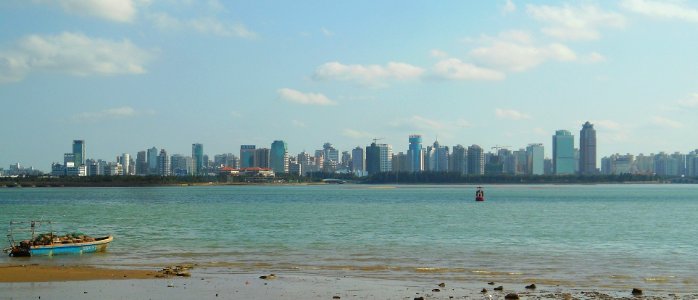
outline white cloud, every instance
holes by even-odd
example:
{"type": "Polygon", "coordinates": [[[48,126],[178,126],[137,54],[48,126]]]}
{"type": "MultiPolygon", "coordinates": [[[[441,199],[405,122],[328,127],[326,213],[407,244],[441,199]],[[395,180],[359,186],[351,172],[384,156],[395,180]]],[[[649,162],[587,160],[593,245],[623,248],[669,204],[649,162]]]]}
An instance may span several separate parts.
{"type": "Polygon", "coordinates": [[[625,17],[619,13],[603,11],[594,5],[585,5],[576,7],[568,5],[560,6],[534,5],[527,5],[527,13],[537,20],[547,23],[549,26],[542,29],[545,34],[559,39],[568,40],[594,40],[600,37],[599,29],[603,27],[622,28],[626,25],[625,17]]]}
{"type": "Polygon", "coordinates": [[[328,98],[324,95],[319,93],[305,93],[295,90],[287,88],[282,88],[277,91],[280,97],[285,100],[290,102],[307,105],[333,105],[337,103],[328,98]]]}
{"type": "Polygon", "coordinates": [[[303,122],[299,120],[295,120],[295,119],[291,121],[292,126],[299,128],[304,128],[308,126],[303,122]]]}
{"type": "Polygon", "coordinates": [[[12,49],[0,50],[0,82],[20,81],[31,72],[46,71],[61,72],[79,76],[98,75],[131,74],[140,74],[146,72],[145,65],[152,56],[149,52],[139,48],[126,39],[122,41],[114,41],[88,37],[80,33],[66,33],[50,36],[33,35],[27,36],[18,41],[12,49]]]}
{"type": "Polygon", "coordinates": [[[255,38],[257,34],[251,31],[242,24],[232,24],[224,23],[215,18],[209,17],[205,17],[186,20],[181,20],[166,13],[159,13],[150,14],[149,18],[157,28],[164,30],[193,30],[200,33],[226,37],[255,38]]]}
{"type": "Polygon", "coordinates": [[[621,124],[611,120],[592,120],[591,123],[597,127],[601,129],[608,130],[617,131],[622,129],[622,128],[621,124]]]}
{"type": "Polygon", "coordinates": [[[432,49],[430,52],[430,56],[436,58],[448,58],[449,54],[441,50],[436,49],[432,49]]]}
{"type": "Polygon", "coordinates": [[[135,117],[139,115],[151,115],[155,113],[152,111],[137,111],[133,108],[129,106],[120,107],[107,109],[101,111],[93,112],[84,112],[77,114],[73,116],[73,121],[80,122],[94,122],[107,120],[122,119],[135,117]]]}
{"type": "Polygon", "coordinates": [[[650,119],[651,123],[658,126],[667,128],[678,129],[683,127],[683,124],[677,121],[670,119],[658,116],[654,116],[650,119]]]}
{"type": "Polygon", "coordinates": [[[516,110],[495,108],[495,114],[497,118],[504,119],[515,120],[515,121],[528,119],[532,118],[529,115],[516,110]]]}
{"type": "Polygon", "coordinates": [[[409,118],[398,119],[390,123],[391,126],[396,127],[400,127],[408,129],[425,130],[442,130],[447,128],[448,126],[443,122],[431,119],[418,115],[414,115],[409,118]]]}
{"type": "Polygon", "coordinates": [[[512,0],[506,0],[504,5],[502,7],[502,13],[507,14],[508,14],[512,13],[516,11],[516,5],[514,4],[512,0]]]}
{"type": "Polygon", "coordinates": [[[505,32],[496,37],[487,37],[483,38],[484,43],[489,45],[471,50],[470,55],[476,59],[486,64],[512,71],[519,72],[527,70],[537,66],[549,60],[564,61],[572,61],[577,60],[577,55],[569,48],[563,44],[555,43],[540,46],[534,44],[528,33],[517,31],[505,32]]]}
{"type": "Polygon", "coordinates": [[[690,6],[686,5],[684,1],[666,1],[644,0],[622,0],[621,6],[630,11],[656,18],[674,19],[691,22],[698,22],[698,9],[690,6]]]}
{"type": "Polygon", "coordinates": [[[313,77],[317,80],[329,80],[352,81],[360,84],[372,86],[378,86],[384,84],[386,80],[409,80],[418,78],[424,73],[423,69],[409,64],[398,62],[390,62],[384,66],[378,65],[347,65],[337,62],[328,62],[316,68],[313,77]]]}
{"type": "Polygon", "coordinates": [[[364,132],[352,129],[344,129],[342,133],[344,136],[355,139],[368,139],[373,137],[376,136],[372,134],[367,132],[364,132]]]}
{"type": "Polygon", "coordinates": [[[596,63],[605,62],[606,60],[606,58],[601,54],[597,52],[593,52],[586,56],[584,60],[589,63],[596,63]]]}
{"type": "Polygon", "coordinates": [[[446,59],[440,61],[435,64],[433,70],[437,77],[446,79],[457,80],[501,80],[505,78],[504,73],[494,70],[478,67],[469,63],[465,63],[458,59],[454,58],[446,59]]]}
{"type": "Polygon", "coordinates": [[[71,14],[86,16],[96,17],[116,22],[131,22],[134,18],[137,11],[133,0],[64,0],[60,1],[46,0],[37,0],[38,3],[53,5],[60,5],[63,10],[71,14]]]}
{"type": "Polygon", "coordinates": [[[689,98],[683,99],[678,101],[678,105],[681,107],[688,108],[698,108],[698,93],[693,93],[689,98]]]}

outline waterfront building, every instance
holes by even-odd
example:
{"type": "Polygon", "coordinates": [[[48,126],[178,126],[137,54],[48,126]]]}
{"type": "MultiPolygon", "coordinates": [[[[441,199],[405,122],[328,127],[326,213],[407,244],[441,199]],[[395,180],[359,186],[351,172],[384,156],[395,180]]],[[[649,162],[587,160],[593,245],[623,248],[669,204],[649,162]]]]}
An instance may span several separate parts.
{"type": "Polygon", "coordinates": [[[311,172],[313,172],[314,164],[315,166],[314,159],[309,153],[308,153],[304,151],[297,155],[297,159],[296,160],[298,164],[299,164],[301,169],[302,175],[306,175],[311,172]]]}
{"type": "Polygon", "coordinates": [[[282,140],[276,140],[271,144],[270,161],[271,169],[277,174],[282,174],[289,173],[289,159],[287,147],[287,143],[282,140]]]}
{"type": "Polygon", "coordinates": [[[289,160],[288,174],[297,176],[301,176],[303,173],[302,165],[296,160],[291,160],[290,162],[289,160]]]}
{"type": "Polygon", "coordinates": [[[266,169],[270,168],[270,154],[271,152],[269,148],[259,148],[255,150],[254,157],[254,161],[253,166],[256,167],[266,169]]]}
{"type": "Polygon", "coordinates": [[[520,175],[529,174],[528,157],[528,152],[524,149],[520,149],[512,152],[512,156],[506,164],[513,164],[512,168],[508,174],[520,175]]]}
{"type": "Polygon", "coordinates": [[[84,140],[74,140],[73,143],[72,148],[74,156],[74,160],[73,161],[77,166],[81,165],[85,165],[85,144],[84,140]]]}
{"type": "Polygon", "coordinates": [[[241,145],[240,148],[240,168],[246,168],[253,167],[255,163],[255,150],[256,146],[254,145],[241,145]]]}
{"type": "Polygon", "coordinates": [[[364,149],[359,146],[358,146],[352,150],[352,169],[353,173],[357,176],[364,176],[366,171],[365,166],[365,154],[364,149]]]}
{"type": "Polygon", "coordinates": [[[536,144],[529,144],[526,149],[527,163],[527,174],[536,175],[542,175],[546,174],[545,171],[544,146],[540,142],[536,144]]]}
{"type": "Polygon", "coordinates": [[[409,135],[409,146],[407,154],[409,161],[409,170],[412,172],[420,172],[424,170],[424,150],[422,146],[422,136],[417,134],[409,135]]]}
{"type": "Polygon", "coordinates": [[[161,176],[170,176],[171,174],[171,169],[170,158],[167,153],[166,149],[161,149],[158,158],[158,174],[161,176]]]}
{"type": "Polygon", "coordinates": [[[118,161],[121,164],[122,168],[121,172],[123,172],[119,175],[132,175],[128,172],[131,167],[132,166],[130,162],[131,162],[130,154],[126,153],[124,153],[119,157],[118,161]]]}
{"type": "Polygon", "coordinates": [[[340,166],[342,169],[351,170],[351,165],[352,161],[351,152],[347,151],[342,151],[341,156],[341,161],[340,166]]]}
{"type": "Polygon", "coordinates": [[[323,144],[323,153],[324,163],[332,162],[336,165],[338,165],[340,161],[339,158],[339,151],[330,143],[328,142],[323,144]]]}
{"type": "Polygon", "coordinates": [[[57,177],[64,176],[66,173],[64,165],[59,163],[54,162],[51,166],[51,176],[55,176],[57,177]]]}
{"type": "Polygon", "coordinates": [[[568,130],[557,130],[555,134],[552,138],[553,152],[552,165],[553,163],[553,173],[556,175],[569,175],[575,173],[575,160],[574,137],[568,130]]]}
{"type": "Polygon", "coordinates": [[[449,150],[447,146],[441,146],[437,139],[432,146],[427,147],[425,161],[428,166],[428,170],[434,172],[448,172],[448,160],[449,150]]]}
{"type": "MultiPolygon", "coordinates": [[[[193,167],[191,170],[190,174],[194,176],[199,176],[204,175],[204,166],[209,164],[206,161],[209,159],[204,160],[204,152],[203,145],[199,143],[193,143],[192,146],[192,155],[193,167]]],[[[173,169],[174,171],[174,166],[173,169]]]]}
{"type": "Polygon", "coordinates": [[[603,157],[601,160],[601,173],[607,175],[632,174],[636,174],[637,172],[636,165],[634,161],[634,156],[630,154],[622,155],[618,154],[614,154],[608,157],[603,157]]]}
{"type": "Polygon", "coordinates": [[[376,144],[374,141],[371,145],[366,147],[366,170],[369,176],[370,175],[382,172],[390,172],[392,168],[392,146],[385,144],[376,144]]]}
{"type": "Polygon", "coordinates": [[[482,148],[478,145],[472,144],[474,145],[469,146],[467,150],[467,155],[468,159],[467,161],[468,175],[483,175],[484,173],[485,161],[484,152],[482,148]]]}
{"type": "Polygon", "coordinates": [[[147,175],[147,168],[148,170],[146,151],[139,151],[137,153],[135,167],[135,174],[139,176],[142,176],[147,175]]]}
{"type": "Polygon", "coordinates": [[[408,172],[410,171],[409,166],[409,162],[410,160],[406,154],[402,152],[398,152],[400,153],[394,154],[392,156],[392,168],[391,166],[392,171],[397,172],[408,172]]]}
{"type": "Polygon", "coordinates": [[[119,176],[123,174],[123,166],[118,162],[109,162],[105,168],[105,175],[108,176],[119,176]]]}
{"type": "Polygon", "coordinates": [[[147,149],[147,159],[148,169],[147,174],[150,175],[158,175],[158,156],[159,152],[157,148],[156,147],[152,147],[152,148],[147,149]]]}
{"type": "Polygon", "coordinates": [[[450,165],[449,166],[449,170],[453,172],[457,172],[462,175],[467,174],[467,149],[460,144],[453,147],[451,152],[449,161],[450,165]]]}
{"type": "Polygon", "coordinates": [[[584,175],[592,175],[597,173],[597,169],[596,164],[597,163],[596,156],[597,147],[596,142],[596,133],[592,123],[588,122],[584,123],[580,133],[579,163],[579,174],[584,175]]]}
{"type": "Polygon", "coordinates": [[[99,176],[106,175],[106,168],[108,167],[108,163],[105,161],[100,159],[96,160],[91,159],[87,160],[86,159],[87,169],[87,175],[90,176],[99,176]]]}
{"type": "Polygon", "coordinates": [[[193,175],[195,171],[196,165],[195,160],[194,162],[194,157],[191,157],[179,154],[175,154],[170,157],[170,164],[171,174],[175,176],[184,176],[193,175]]]}
{"type": "Polygon", "coordinates": [[[647,156],[641,153],[635,157],[635,167],[637,171],[638,174],[647,174],[647,175],[655,173],[654,168],[654,154],[651,154],[647,156]]]}
{"type": "Polygon", "coordinates": [[[698,175],[698,149],[695,150],[690,152],[689,153],[686,157],[686,172],[687,176],[692,177],[697,177],[698,175]]]}

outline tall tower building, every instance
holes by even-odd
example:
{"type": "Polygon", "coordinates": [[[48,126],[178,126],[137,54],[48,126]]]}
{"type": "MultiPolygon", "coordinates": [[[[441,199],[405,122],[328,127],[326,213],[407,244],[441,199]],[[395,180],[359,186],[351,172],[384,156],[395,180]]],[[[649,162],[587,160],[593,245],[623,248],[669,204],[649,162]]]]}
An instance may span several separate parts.
{"type": "Polygon", "coordinates": [[[467,149],[461,145],[457,145],[452,148],[452,152],[450,156],[449,164],[449,170],[453,172],[457,172],[462,175],[467,174],[468,169],[467,168],[467,149]]]}
{"type": "Polygon", "coordinates": [[[195,143],[193,144],[192,145],[192,159],[194,167],[193,167],[192,171],[193,175],[198,176],[203,175],[204,163],[204,154],[203,145],[199,143],[195,143]]]}
{"type": "Polygon", "coordinates": [[[544,149],[543,144],[538,144],[529,144],[526,149],[528,169],[529,174],[536,175],[545,175],[544,168],[544,149]]]}
{"type": "Polygon", "coordinates": [[[254,145],[241,145],[240,150],[240,168],[249,168],[254,166],[255,160],[255,150],[256,146],[254,145]]]}
{"type": "Polygon", "coordinates": [[[150,175],[157,175],[159,174],[158,169],[158,150],[155,146],[151,148],[147,149],[147,161],[148,167],[147,174],[150,175]]]}
{"type": "Polygon", "coordinates": [[[467,159],[468,175],[484,175],[484,150],[479,145],[475,145],[475,144],[468,147],[467,152],[468,161],[467,159]]]}
{"type": "Polygon", "coordinates": [[[414,134],[409,136],[409,146],[407,154],[409,161],[409,170],[412,172],[420,172],[424,170],[424,152],[422,146],[422,139],[421,135],[414,134]]]}
{"type": "Polygon", "coordinates": [[[568,130],[557,130],[552,139],[553,149],[553,156],[552,161],[553,173],[556,175],[565,175],[574,174],[575,170],[575,160],[574,137],[568,130]]]}
{"type": "Polygon", "coordinates": [[[170,157],[169,157],[167,152],[165,149],[161,149],[158,158],[158,174],[161,176],[170,176],[171,174],[171,170],[170,157]]]}
{"type": "Polygon", "coordinates": [[[366,147],[366,170],[369,175],[375,174],[381,172],[390,172],[392,169],[392,146],[385,144],[376,144],[374,141],[370,146],[366,147]]]}
{"type": "Polygon", "coordinates": [[[582,128],[580,132],[579,165],[579,173],[583,175],[589,175],[596,174],[596,133],[592,123],[591,125],[588,121],[584,123],[582,128]]]}
{"type": "Polygon", "coordinates": [[[354,174],[358,176],[363,176],[365,173],[366,168],[365,167],[365,154],[364,149],[358,146],[352,150],[352,166],[354,174]]]}
{"type": "Polygon", "coordinates": [[[140,151],[137,153],[136,160],[136,166],[135,170],[136,170],[135,174],[140,176],[147,175],[147,171],[148,167],[146,157],[146,151],[140,151]]]}
{"type": "Polygon", "coordinates": [[[84,140],[74,140],[73,143],[72,152],[74,155],[74,162],[76,166],[85,165],[85,144],[84,140]]]}
{"type": "Polygon", "coordinates": [[[255,167],[266,168],[270,168],[270,149],[268,148],[260,148],[255,150],[254,157],[254,161],[253,166],[255,167]]]}
{"type": "Polygon", "coordinates": [[[271,144],[270,163],[271,167],[275,174],[289,173],[289,158],[287,148],[287,144],[282,140],[276,140],[271,144]]]}
{"type": "Polygon", "coordinates": [[[131,159],[130,154],[126,153],[123,153],[119,160],[122,166],[122,174],[119,175],[131,175],[129,170],[131,167],[131,159]]]}

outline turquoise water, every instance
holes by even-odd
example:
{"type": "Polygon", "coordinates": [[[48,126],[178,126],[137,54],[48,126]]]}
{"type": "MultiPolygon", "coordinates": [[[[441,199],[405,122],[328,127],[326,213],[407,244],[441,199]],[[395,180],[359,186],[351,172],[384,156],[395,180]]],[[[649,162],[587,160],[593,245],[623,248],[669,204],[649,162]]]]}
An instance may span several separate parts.
{"type": "MultiPolygon", "coordinates": [[[[10,220],[51,219],[57,231],[80,231],[93,235],[112,233],[116,238],[107,253],[74,257],[34,258],[21,260],[42,263],[80,263],[123,266],[147,266],[187,262],[234,272],[248,272],[262,269],[313,274],[334,274],[414,280],[440,278],[467,281],[495,280],[505,282],[535,282],[580,287],[619,287],[640,286],[656,290],[696,290],[698,285],[698,185],[546,185],[486,186],[487,202],[475,203],[473,186],[397,186],[330,185],[326,186],[227,186],[128,188],[0,188],[0,224],[8,224],[10,220]]],[[[15,262],[17,258],[2,257],[0,263],[15,262]]]]}

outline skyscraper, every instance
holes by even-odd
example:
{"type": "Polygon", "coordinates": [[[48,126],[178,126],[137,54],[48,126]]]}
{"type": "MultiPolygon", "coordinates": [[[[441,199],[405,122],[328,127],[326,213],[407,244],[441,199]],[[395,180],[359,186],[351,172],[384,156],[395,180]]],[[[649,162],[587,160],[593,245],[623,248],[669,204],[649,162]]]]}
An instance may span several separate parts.
{"type": "Polygon", "coordinates": [[[407,154],[409,161],[409,170],[412,172],[420,172],[424,170],[424,152],[422,146],[422,139],[421,135],[414,134],[409,136],[409,146],[407,154]]]}
{"type": "Polygon", "coordinates": [[[271,167],[275,174],[289,173],[289,158],[287,148],[287,144],[282,140],[276,140],[271,144],[270,163],[271,167]]]}
{"type": "Polygon", "coordinates": [[[148,169],[147,174],[150,175],[157,175],[159,174],[158,169],[158,149],[155,147],[151,147],[153,148],[147,149],[147,159],[148,169]]]}
{"type": "Polygon", "coordinates": [[[365,175],[365,154],[364,149],[358,146],[352,150],[352,166],[354,174],[358,176],[362,176],[365,175]]]}
{"type": "Polygon", "coordinates": [[[579,173],[583,175],[589,175],[596,174],[596,133],[592,123],[591,125],[588,121],[584,123],[582,128],[580,132],[579,165],[579,173]]]}
{"type": "Polygon", "coordinates": [[[76,166],[84,165],[85,163],[85,144],[84,140],[74,140],[73,142],[73,146],[72,148],[74,156],[74,162],[76,166]]]}
{"type": "Polygon", "coordinates": [[[468,175],[484,175],[484,151],[479,145],[475,145],[475,144],[468,147],[467,152],[468,161],[467,159],[468,175]]]}
{"type": "Polygon", "coordinates": [[[240,150],[240,168],[249,168],[254,166],[255,160],[255,150],[256,146],[254,145],[241,145],[240,150]]]}
{"type": "Polygon", "coordinates": [[[171,175],[171,171],[170,158],[167,153],[166,149],[161,149],[158,158],[158,174],[161,176],[169,176],[171,175]]]}
{"type": "Polygon", "coordinates": [[[374,141],[370,146],[366,147],[366,170],[369,175],[375,174],[381,172],[390,172],[392,169],[392,146],[385,144],[376,144],[374,141]]]}
{"type": "Polygon", "coordinates": [[[529,174],[536,175],[544,175],[544,149],[543,144],[529,144],[526,149],[528,169],[529,174]]]}
{"type": "Polygon", "coordinates": [[[467,173],[467,149],[461,145],[457,145],[452,148],[452,154],[451,152],[449,163],[450,163],[449,170],[453,172],[457,172],[462,175],[467,173]]]}
{"type": "Polygon", "coordinates": [[[574,174],[575,168],[575,161],[574,136],[568,130],[557,130],[552,140],[553,148],[553,156],[552,160],[553,166],[553,171],[555,175],[565,175],[574,174]]]}
{"type": "Polygon", "coordinates": [[[427,147],[426,155],[425,160],[429,171],[438,172],[447,172],[448,168],[449,150],[447,146],[441,146],[436,140],[432,147],[427,147]]]}
{"type": "Polygon", "coordinates": [[[137,153],[136,162],[136,175],[142,176],[147,174],[148,165],[147,164],[146,155],[146,151],[140,151],[137,153]]]}
{"type": "Polygon", "coordinates": [[[192,175],[198,176],[203,175],[204,161],[204,154],[203,145],[199,143],[195,143],[193,144],[192,145],[192,158],[193,164],[192,175]]]}
{"type": "Polygon", "coordinates": [[[254,167],[265,168],[270,168],[270,149],[268,148],[260,148],[255,150],[254,157],[254,161],[253,165],[254,167]]]}
{"type": "Polygon", "coordinates": [[[131,175],[130,171],[129,170],[131,167],[131,163],[130,165],[131,159],[130,154],[126,153],[123,153],[119,160],[122,166],[122,174],[120,175],[131,175]]]}

